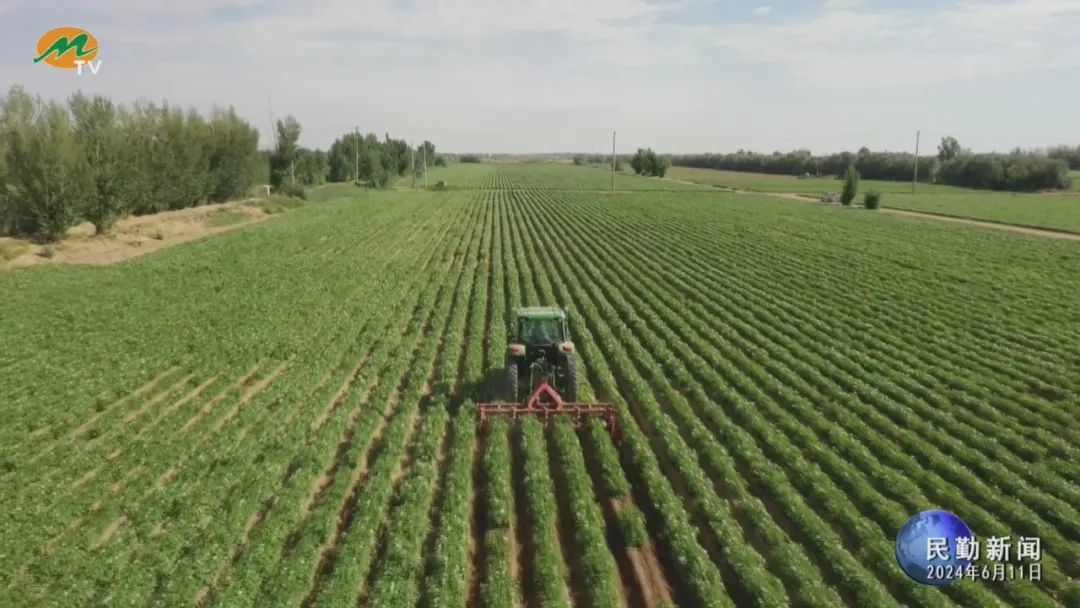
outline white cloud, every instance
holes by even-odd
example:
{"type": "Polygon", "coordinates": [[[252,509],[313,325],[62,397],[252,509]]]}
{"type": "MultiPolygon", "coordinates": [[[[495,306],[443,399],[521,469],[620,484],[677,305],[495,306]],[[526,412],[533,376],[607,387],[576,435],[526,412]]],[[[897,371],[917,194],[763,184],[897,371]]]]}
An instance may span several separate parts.
{"type": "Polygon", "coordinates": [[[767,5],[763,5],[755,8],[754,11],[755,15],[763,16],[771,14],[774,10],[773,6],[767,5]]]}
{"type": "Polygon", "coordinates": [[[825,7],[828,10],[851,10],[863,5],[865,0],[826,0],[825,7]]]}
{"type": "Polygon", "coordinates": [[[831,0],[825,12],[805,22],[769,26],[743,25],[718,28],[714,44],[736,52],[752,61],[782,65],[803,83],[832,88],[896,88],[927,85],[990,76],[1003,76],[1015,71],[1054,67],[1080,67],[1080,39],[1070,33],[1080,28],[1080,4],[1074,0],[1031,0],[1009,3],[968,0],[949,8],[927,13],[926,9],[871,12],[853,9],[852,2],[831,0]]]}

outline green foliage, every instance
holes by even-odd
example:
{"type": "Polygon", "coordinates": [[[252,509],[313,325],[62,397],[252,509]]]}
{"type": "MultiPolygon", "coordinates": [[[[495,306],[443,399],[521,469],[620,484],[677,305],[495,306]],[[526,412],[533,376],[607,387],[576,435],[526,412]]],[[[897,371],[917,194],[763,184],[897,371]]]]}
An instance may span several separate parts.
{"type": "MultiPolygon", "coordinates": [[[[356,131],[343,135],[333,142],[327,155],[326,166],[326,182],[346,182],[351,181],[383,188],[390,186],[396,178],[405,175],[412,165],[419,176],[422,172],[423,166],[422,150],[423,146],[415,151],[411,150],[406,141],[393,139],[387,134],[382,142],[372,133],[362,136],[356,131]]],[[[438,160],[434,153],[434,145],[425,141],[429,154],[428,164],[435,164],[438,160]]]]}
{"type": "Polygon", "coordinates": [[[1019,191],[1033,191],[1045,189],[1069,189],[1072,185],[1067,163],[1063,160],[1058,160],[1027,153],[1014,153],[1007,155],[994,154],[964,155],[957,157],[942,164],[938,177],[941,182],[964,187],[1019,191]]]}
{"type": "Polygon", "coordinates": [[[285,184],[273,189],[274,193],[287,197],[292,197],[303,200],[306,200],[307,196],[307,191],[305,187],[299,184],[285,184]]]}
{"type": "Polygon", "coordinates": [[[650,148],[643,149],[639,148],[631,160],[631,166],[637,174],[648,176],[664,177],[672,162],[670,157],[662,155],[658,155],[650,148]]]}
{"type": "Polygon", "coordinates": [[[846,170],[843,186],[841,193],[841,203],[844,205],[850,205],[856,197],[858,192],[860,176],[858,171],[853,165],[846,170]]]}
{"type": "MultiPolygon", "coordinates": [[[[951,186],[1020,191],[1033,191],[1043,189],[1067,189],[1071,187],[1067,166],[1074,161],[1073,152],[1066,148],[1053,149],[1052,156],[1048,153],[1015,151],[1009,154],[974,154],[961,148],[954,138],[945,137],[939,147],[939,155],[918,158],[918,180],[922,182],[932,181],[951,186]]],[[[785,154],[778,152],[768,155],[742,151],[724,155],[691,155],[675,157],[674,163],[678,166],[785,175],[845,175],[848,167],[855,166],[863,179],[902,181],[910,181],[915,171],[914,156],[906,153],[872,152],[864,147],[857,155],[849,152],[815,157],[806,149],[785,154]]]]}
{"type": "MultiPolygon", "coordinates": [[[[909,153],[873,152],[864,147],[858,154],[847,152],[815,156],[809,150],[801,149],[785,153],[777,152],[766,154],[743,150],[727,154],[704,154],[676,156],[673,160],[675,166],[792,176],[843,176],[849,166],[854,164],[864,179],[899,181],[911,181],[915,168],[915,156],[909,153]]],[[[928,182],[932,180],[939,164],[937,156],[920,156],[918,160],[918,181],[928,182]]]]}
{"type": "Polygon", "coordinates": [[[134,193],[134,181],[130,168],[136,161],[126,134],[120,127],[117,110],[110,100],[101,96],[87,97],[80,93],[72,97],[69,102],[74,121],[74,126],[80,142],[87,155],[90,183],[85,196],[82,212],[83,217],[94,224],[98,235],[107,232],[126,211],[134,193]]]}
{"type": "Polygon", "coordinates": [[[67,111],[57,102],[44,103],[40,98],[31,98],[20,89],[13,89],[5,108],[6,162],[9,171],[5,185],[9,199],[15,208],[13,216],[16,229],[21,232],[36,233],[46,242],[54,242],[62,238],[68,229],[77,222],[81,204],[91,185],[88,165],[67,111]]]}
{"type": "Polygon", "coordinates": [[[1080,581],[1074,581],[1069,582],[1065,587],[1060,598],[1064,606],[1080,606],[1080,581]]]}
{"type": "Polygon", "coordinates": [[[68,227],[81,220],[90,220],[101,234],[127,213],[146,213],[192,206],[209,201],[219,202],[244,196],[251,187],[257,165],[257,132],[230,110],[215,110],[208,119],[195,112],[163,105],[137,104],[131,108],[116,105],[104,96],[73,95],[65,106],[33,97],[16,86],[0,102],[0,197],[0,229],[8,233],[40,234],[46,241],[60,238],[68,227]]]}
{"type": "Polygon", "coordinates": [[[471,154],[463,154],[458,157],[459,162],[464,163],[478,163],[482,162],[479,155],[471,154]]]}
{"type": "Polygon", "coordinates": [[[942,138],[941,142],[938,146],[938,159],[943,163],[950,161],[965,153],[956,139],[950,135],[942,138]]]}
{"type": "Polygon", "coordinates": [[[624,541],[629,547],[640,548],[644,546],[648,541],[648,534],[645,525],[645,520],[640,510],[635,505],[626,505],[618,514],[618,523],[620,532],[624,541]]]}
{"type": "Polygon", "coordinates": [[[296,167],[300,156],[300,149],[298,141],[302,129],[300,123],[290,114],[283,120],[278,120],[276,124],[276,134],[275,147],[270,159],[270,184],[278,188],[284,184],[297,185],[296,167]]]}
{"type": "Polygon", "coordinates": [[[1052,147],[1047,150],[1047,156],[1052,159],[1066,161],[1070,170],[1076,170],[1080,169],[1080,145],[1074,147],[1061,145],[1052,147]]]}
{"type": "Polygon", "coordinates": [[[868,190],[864,195],[864,207],[867,209],[878,209],[880,206],[882,195],[878,192],[874,190],[868,190]]]}
{"type": "Polygon", "coordinates": [[[258,152],[258,131],[237,115],[234,109],[230,107],[226,110],[216,109],[212,112],[208,126],[210,131],[208,161],[210,175],[209,199],[215,203],[238,199],[244,197],[253,184],[269,184],[269,158],[258,152]]]}

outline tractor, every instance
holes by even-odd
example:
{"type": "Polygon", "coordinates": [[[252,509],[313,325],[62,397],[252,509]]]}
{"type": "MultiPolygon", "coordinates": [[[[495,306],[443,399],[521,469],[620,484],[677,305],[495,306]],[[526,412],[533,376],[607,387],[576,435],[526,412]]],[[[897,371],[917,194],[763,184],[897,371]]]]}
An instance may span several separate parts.
{"type": "Polygon", "coordinates": [[[554,416],[570,416],[576,427],[591,415],[605,417],[609,431],[616,432],[615,407],[610,404],[589,404],[577,403],[579,385],[576,348],[570,339],[568,314],[560,307],[523,307],[512,310],[508,335],[510,342],[507,351],[505,368],[507,401],[499,403],[482,403],[477,406],[478,420],[482,423],[489,415],[507,415],[513,418],[528,415],[541,417],[546,422],[554,416]]]}

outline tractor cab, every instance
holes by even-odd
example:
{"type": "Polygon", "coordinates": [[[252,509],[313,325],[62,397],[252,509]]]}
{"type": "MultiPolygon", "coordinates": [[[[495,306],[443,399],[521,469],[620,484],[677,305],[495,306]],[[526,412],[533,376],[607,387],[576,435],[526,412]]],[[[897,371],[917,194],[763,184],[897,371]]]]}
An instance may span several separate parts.
{"type": "Polygon", "coordinates": [[[558,307],[524,307],[513,309],[510,325],[510,342],[507,355],[508,395],[512,401],[517,401],[546,379],[560,392],[572,401],[577,399],[577,382],[575,352],[574,344],[570,340],[567,312],[558,307]]]}
{"type": "Polygon", "coordinates": [[[569,340],[569,336],[566,313],[559,308],[550,307],[515,308],[514,313],[515,321],[511,338],[512,342],[521,343],[533,347],[549,347],[569,340]]]}

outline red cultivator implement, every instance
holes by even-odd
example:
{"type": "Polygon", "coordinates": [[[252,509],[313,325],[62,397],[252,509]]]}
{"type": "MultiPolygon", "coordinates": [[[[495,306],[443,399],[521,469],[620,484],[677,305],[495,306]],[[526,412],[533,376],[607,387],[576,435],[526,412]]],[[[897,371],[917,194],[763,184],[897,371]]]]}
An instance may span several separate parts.
{"type": "Polygon", "coordinates": [[[611,403],[591,404],[564,402],[560,394],[544,378],[523,404],[511,403],[482,403],[477,405],[477,423],[482,426],[489,416],[508,416],[513,419],[525,416],[535,416],[540,418],[545,425],[555,416],[565,416],[570,418],[574,427],[579,429],[589,417],[599,417],[603,418],[610,433],[617,434],[617,419],[615,407],[611,403]]]}

